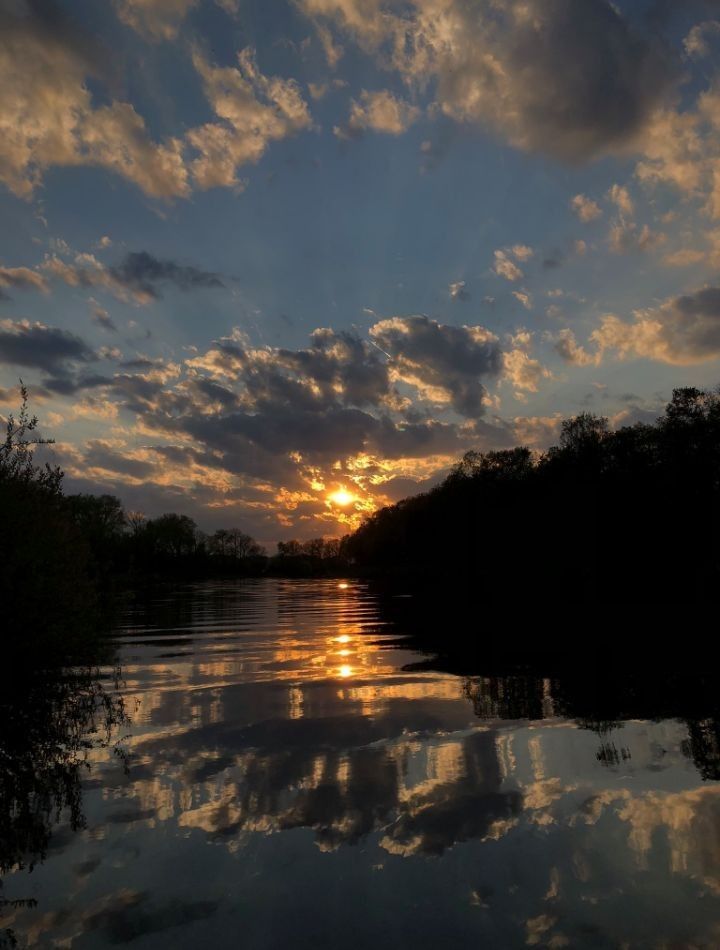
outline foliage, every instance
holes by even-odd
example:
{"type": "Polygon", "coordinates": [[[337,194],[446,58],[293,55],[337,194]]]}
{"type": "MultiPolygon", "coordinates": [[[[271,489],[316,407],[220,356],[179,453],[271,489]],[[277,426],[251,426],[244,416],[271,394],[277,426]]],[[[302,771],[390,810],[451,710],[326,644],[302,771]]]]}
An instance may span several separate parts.
{"type": "MultiPolygon", "coordinates": [[[[96,669],[88,668],[53,672],[31,673],[14,668],[0,674],[0,875],[0,915],[4,906],[33,905],[33,898],[22,901],[6,901],[2,895],[2,875],[26,867],[30,869],[45,859],[55,826],[62,823],[74,831],[86,826],[82,803],[82,783],[90,771],[93,749],[110,747],[124,762],[125,754],[119,729],[128,723],[123,701],[116,688],[118,682],[103,682],[96,669]]],[[[16,945],[12,929],[0,930],[0,947],[16,945]]]]}
{"type": "Polygon", "coordinates": [[[549,603],[678,600],[717,596],[720,573],[720,394],[689,388],[678,389],[656,425],[634,425],[611,432],[607,420],[587,413],[563,422],[559,445],[537,455],[522,447],[496,452],[468,452],[441,485],[429,492],[377,511],[343,544],[342,550],[357,570],[373,575],[453,581],[483,598],[483,603],[541,605],[549,603]]]}
{"type": "Polygon", "coordinates": [[[278,553],[272,563],[272,572],[285,576],[303,577],[318,576],[335,576],[348,573],[348,564],[342,553],[343,540],[339,539],[328,539],[321,537],[302,542],[296,539],[278,542],[278,553]]]}
{"type": "Polygon", "coordinates": [[[2,544],[0,548],[0,601],[2,605],[3,645],[6,651],[6,660],[28,654],[42,655],[44,663],[82,652],[94,633],[96,599],[88,568],[88,550],[66,510],[62,493],[62,471],[49,465],[37,465],[34,459],[35,448],[47,441],[36,438],[38,419],[29,415],[27,389],[21,385],[21,408],[17,418],[10,414],[6,424],[6,436],[0,451],[0,510],[2,514],[2,544]]]}

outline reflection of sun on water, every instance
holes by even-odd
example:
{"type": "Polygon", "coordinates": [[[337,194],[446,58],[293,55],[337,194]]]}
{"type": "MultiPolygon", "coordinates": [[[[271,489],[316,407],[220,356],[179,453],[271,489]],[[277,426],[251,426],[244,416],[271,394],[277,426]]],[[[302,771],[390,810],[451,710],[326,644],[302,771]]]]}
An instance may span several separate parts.
{"type": "Polygon", "coordinates": [[[338,673],[341,678],[348,678],[353,675],[353,671],[351,665],[342,665],[339,669],[338,673]]]}

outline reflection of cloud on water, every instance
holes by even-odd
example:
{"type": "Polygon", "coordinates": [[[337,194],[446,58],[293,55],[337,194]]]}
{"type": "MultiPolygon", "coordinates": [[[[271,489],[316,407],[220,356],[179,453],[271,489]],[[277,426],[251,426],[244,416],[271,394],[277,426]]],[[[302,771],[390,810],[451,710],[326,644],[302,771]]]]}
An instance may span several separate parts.
{"type": "MultiPolygon", "coordinates": [[[[92,753],[96,767],[84,788],[90,805],[88,830],[79,835],[57,834],[48,868],[65,867],[73,910],[56,910],[43,925],[61,940],[103,946],[144,933],[163,933],[162,941],[174,945],[180,934],[211,933],[229,910],[218,895],[241,895],[253,912],[242,923],[267,931],[320,902],[319,924],[334,936],[363,928],[366,902],[391,926],[413,928],[427,943],[438,934],[423,912],[451,922],[462,939],[477,936],[478,946],[656,946],[673,939],[676,946],[720,946],[714,922],[720,918],[720,786],[699,783],[698,767],[710,778],[718,762],[715,720],[648,722],[636,706],[620,728],[597,710],[584,689],[533,676],[460,678],[428,669],[403,669],[409,655],[365,631],[364,620],[309,603],[305,612],[286,606],[253,636],[219,624],[187,654],[158,661],[157,647],[134,643],[125,672],[133,727],[130,773],[109,767],[102,753],[92,753]],[[181,910],[177,894],[186,875],[188,887],[181,910]],[[398,914],[401,900],[413,903],[412,915],[398,914]],[[582,729],[567,712],[579,704],[582,729]],[[130,880],[136,890],[124,892],[118,884],[130,880]]],[[[36,944],[43,946],[37,915],[19,911],[15,917],[33,924],[36,944]]],[[[627,709],[625,693],[606,707],[627,709]]]]}

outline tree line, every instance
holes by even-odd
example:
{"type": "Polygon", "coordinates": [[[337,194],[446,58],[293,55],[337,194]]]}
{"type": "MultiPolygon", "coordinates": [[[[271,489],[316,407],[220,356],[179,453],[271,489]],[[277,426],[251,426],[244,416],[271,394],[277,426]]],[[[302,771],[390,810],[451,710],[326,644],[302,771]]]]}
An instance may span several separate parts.
{"type": "Polygon", "coordinates": [[[302,576],[329,574],[342,570],[339,542],[331,539],[281,542],[272,558],[251,536],[238,527],[222,528],[208,534],[200,530],[194,520],[185,514],[167,513],[155,518],[124,509],[120,499],[111,494],[65,494],[61,468],[35,462],[36,447],[51,442],[37,437],[38,418],[29,414],[27,389],[21,385],[21,411],[7,418],[4,442],[0,443],[0,598],[4,647],[40,649],[49,663],[56,652],[64,659],[95,650],[98,632],[108,621],[117,591],[153,581],[229,575],[256,576],[267,574],[302,576]]]}
{"type": "MultiPolygon", "coordinates": [[[[539,453],[520,447],[499,451],[466,453],[443,482],[428,493],[409,498],[374,513],[342,546],[355,571],[431,589],[435,583],[454,586],[459,600],[473,599],[476,613],[486,604],[506,609],[509,616],[522,611],[526,618],[544,613],[567,619],[571,602],[599,605],[629,601],[650,606],[669,601],[693,603],[718,597],[720,576],[720,392],[683,388],[674,390],[671,401],[655,424],[636,424],[612,430],[606,418],[586,413],[562,422],[559,444],[539,453]]],[[[579,623],[589,615],[576,616],[579,623]]]]}
{"type": "Polygon", "coordinates": [[[64,645],[81,644],[118,588],[149,580],[235,575],[330,576],[350,573],[431,590],[452,585],[480,604],[541,609],[551,604],[676,601],[715,598],[720,575],[720,392],[678,388],[656,424],[637,424],[612,431],[606,419],[586,412],[562,423],[559,444],[539,453],[522,446],[500,451],[468,451],[441,484],[430,491],[378,510],[345,539],[281,540],[273,557],[240,528],[219,529],[206,535],[187,514],[168,513],[152,519],[126,510],[113,495],[64,494],[62,470],[34,462],[37,420],[29,414],[24,386],[20,414],[8,417],[5,442],[0,445],[0,505],[3,532],[0,547],[0,603],[8,636],[30,630],[48,646],[57,642],[60,628],[64,645]]]}

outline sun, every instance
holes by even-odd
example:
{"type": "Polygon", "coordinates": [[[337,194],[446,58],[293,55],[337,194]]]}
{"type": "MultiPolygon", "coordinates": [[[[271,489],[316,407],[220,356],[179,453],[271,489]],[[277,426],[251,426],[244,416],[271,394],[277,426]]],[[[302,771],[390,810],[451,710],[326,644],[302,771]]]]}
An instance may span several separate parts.
{"type": "Polygon", "coordinates": [[[346,507],[355,501],[356,497],[345,489],[341,488],[328,495],[328,500],[332,503],[341,507],[346,507]]]}

